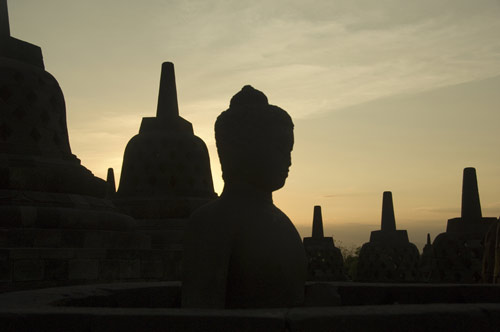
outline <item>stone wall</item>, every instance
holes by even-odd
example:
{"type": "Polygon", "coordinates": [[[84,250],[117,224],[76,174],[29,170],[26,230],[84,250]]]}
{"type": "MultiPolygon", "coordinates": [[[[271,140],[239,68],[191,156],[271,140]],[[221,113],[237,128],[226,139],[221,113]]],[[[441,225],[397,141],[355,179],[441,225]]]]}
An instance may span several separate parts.
{"type": "Polygon", "coordinates": [[[10,249],[0,249],[0,291],[8,291],[25,288],[33,288],[73,284],[96,283],[120,281],[139,281],[180,280],[180,265],[182,253],[180,250],[164,249],[116,249],[94,248],[12,248],[10,249]]]}

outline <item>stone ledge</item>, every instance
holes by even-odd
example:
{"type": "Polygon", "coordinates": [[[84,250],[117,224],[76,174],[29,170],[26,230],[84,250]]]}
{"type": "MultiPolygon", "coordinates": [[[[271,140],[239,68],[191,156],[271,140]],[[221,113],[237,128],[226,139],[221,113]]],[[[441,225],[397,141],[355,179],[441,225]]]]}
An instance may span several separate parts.
{"type": "Polygon", "coordinates": [[[11,248],[9,249],[0,249],[0,292],[22,288],[24,283],[30,282],[29,288],[36,288],[45,287],[49,284],[53,286],[75,283],[98,283],[116,281],[142,281],[179,280],[181,275],[180,265],[182,257],[182,251],[159,249],[111,249],[61,248],[57,249],[49,248],[11,248]]]}
{"type": "MultiPolygon", "coordinates": [[[[377,305],[298,308],[235,310],[178,309],[179,302],[174,299],[180,297],[180,282],[158,282],[156,283],[130,283],[50,288],[38,290],[7,293],[0,295],[0,323],[4,331],[61,330],[82,331],[100,330],[139,331],[158,331],[162,330],[177,331],[274,331],[426,331],[432,330],[449,331],[497,331],[500,323],[500,303],[452,303],[377,305]]],[[[373,287],[382,286],[373,283],[373,287]]]]}
{"type": "Polygon", "coordinates": [[[342,332],[371,331],[453,331],[498,331],[498,323],[500,319],[500,304],[428,304],[424,305],[394,305],[339,307],[331,308],[293,308],[287,315],[287,321],[290,331],[338,331],[342,332]]]}
{"type": "Polygon", "coordinates": [[[87,229],[48,229],[40,228],[10,229],[0,228],[0,248],[30,248],[34,247],[43,248],[116,248],[147,249],[151,248],[151,236],[130,231],[91,230],[87,229]]]}

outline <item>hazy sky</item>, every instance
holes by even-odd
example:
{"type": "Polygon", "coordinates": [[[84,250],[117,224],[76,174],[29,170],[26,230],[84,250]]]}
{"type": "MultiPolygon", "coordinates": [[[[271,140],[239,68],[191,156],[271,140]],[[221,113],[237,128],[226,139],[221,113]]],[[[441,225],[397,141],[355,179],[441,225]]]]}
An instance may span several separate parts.
{"type": "Polygon", "coordinates": [[[295,120],[296,144],[292,157],[293,163],[287,185],[275,195],[276,205],[289,215],[303,236],[309,236],[314,204],[322,205],[326,235],[331,235],[345,245],[360,244],[368,239],[370,231],[379,228],[383,190],[393,191],[397,228],[407,229],[411,240],[421,247],[427,231],[434,237],[445,229],[447,219],[459,216],[462,169],[470,165],[477,168],[483,216],[500,216],[500,132],[500,0],[422,0],[418,1],[372,0],[271,1],[175,0],[10,0],[11,35],[42,47],[46,69],[58,79],[66,98],[68,126],[72,150],[93,173],[104,178],[108,167],[113,167],[119,177],[125,144],[138,131],[142,117],[155,115],[161,62],[171,61],[175,63],[181,116],[193,123],[195,134],[204,140],[209,148],[216,191],[220,193],[222,186],[219,163],[214,144],[213,126],[216,116],[228,107],[230,98],[247,83],[266,93],[270,102],[287,110],[295,120]]]}

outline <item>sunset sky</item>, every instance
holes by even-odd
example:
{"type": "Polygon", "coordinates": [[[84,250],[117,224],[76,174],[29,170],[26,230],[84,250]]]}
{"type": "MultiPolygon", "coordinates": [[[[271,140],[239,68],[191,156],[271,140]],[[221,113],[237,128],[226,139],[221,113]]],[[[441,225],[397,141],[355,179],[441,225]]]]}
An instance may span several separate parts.
{"type": "Polygon", "coordinates": [[[214,0],[9,0],[11,35],[42,47],[46,69],[58,79],[66,99],[68,127],[72,150],[95,175],[104,178],[108,167],[113,167],[119,177],[125,144],[138,132],[142,117],[155,116],[161,63],[169,60],[175,63],[180,114],[193,124],[196,135],[205,141],[209,149],[215,188],[219,194],[223,185],[214,139],[213,126],[217,115],[228,107],[230,98],[248,83],[267,94],[270,103],[286,109],[295,121],[295,144],[290,175],[284,188],[275,193],[275,202],[292,220],[303,236],[310,236],[313,206],[322,205],[325,233],[345,246],[359,245],[368,240],[370,231],[379,228],[383,191],[393,191],[397,228],[408,230],[411,241],[422,247],[427,231],[434,237],[445,230],[447,219],[459,216],[463,167],[476,167],[484,216],[499,217],[500,207],[500,0],[442,0],[398,1],[394,0],[244,1],[214,0]]]}

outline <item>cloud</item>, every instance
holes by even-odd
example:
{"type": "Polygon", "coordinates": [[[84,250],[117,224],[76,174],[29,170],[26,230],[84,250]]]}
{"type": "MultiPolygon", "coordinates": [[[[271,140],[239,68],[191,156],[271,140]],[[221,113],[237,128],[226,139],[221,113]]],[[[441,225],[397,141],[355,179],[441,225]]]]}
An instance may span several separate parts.
{"type": "Polygon", "coordinates": [[[310,6],[301,1],[275,2],[271,3],[258,1],[236,4],[226,1],[176,3],[175,7],[186,24],[182,24],[170,15],[163,20],[165,53],[183,55],[178,61],[191,70],[185,76],[186,84],[195,91],[189,96],[201,103],[212,96],[225,94],[227,98],[246,82],[256,84],[297,117],[324,112],[395,94],[421,91],[494,75],[500,73],[500,43],[496,33],[500,28],[498,3],[484,0],[480,5],[464,1],[426,1],[410,4],[392,0],[382,2],[316,1],[310,6]]]}
{"type": "Polygon", "coordinates": [[[343,193],[336,193],[328,194],[321,196],[324,198],[331,198],[350,197],[355,197],[371,195],[375,195],[377,193],[373,192],[347,192],[343,193]]]}
{"type": "Polygon", "coordinates": [[[394,0],[373,1],[317,0],[312,3],[296,0],[238,2],[225,0],[197,1],[190,0],[131,2],[117,6],[114,0],[90,0],[83,2],[54,1],[52,5],[33,1],[13,2],[11,8],[16,34],[32,42],[43,41],[45,60],[63,82],[67,97],[93,92],[115,104],[131,102],[132,98],[148,100],[157,90],[157,74],[161,61],[170,60],[176,63],[180,97],[190,103],[201,105],[220,99],[221,105],[212,109],[199,109],[214,118],[227,104],[227,100],[245,84],[252,83],[269,95],[270,101],[290,111],[294,117],[306,117],[392,95],[416,92],[500,74],[500,40],[496,34],[500,29],[500,8],[498,1],[426,0],[411,3],[394,0]]]}

